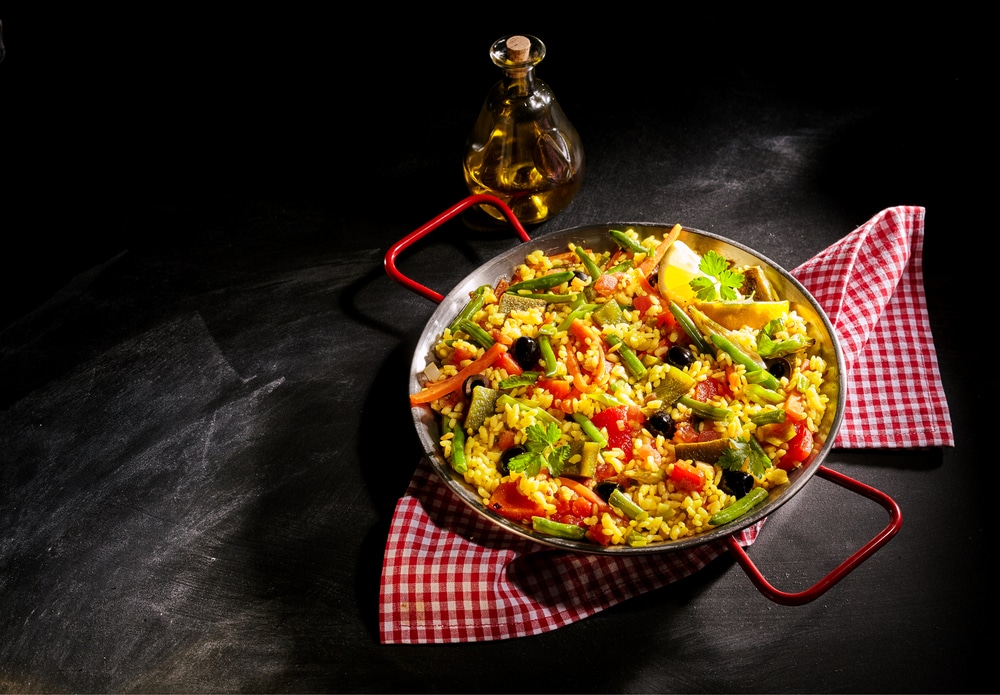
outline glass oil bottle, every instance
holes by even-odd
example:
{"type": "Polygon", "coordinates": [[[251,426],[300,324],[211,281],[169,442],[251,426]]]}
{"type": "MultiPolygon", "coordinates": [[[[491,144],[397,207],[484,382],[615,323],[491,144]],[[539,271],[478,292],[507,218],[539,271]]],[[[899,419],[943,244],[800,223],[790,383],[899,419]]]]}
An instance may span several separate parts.
{"type": "MultiPolygon", "coordinates": [[[[516,35],[499,39],[490,47],[492,61],[503,70],[503,78],[489,92],[468,140],[464,164],[464,177],[468,188],[472,194],[489,193],[507,203],[522,224],[536,224],[547,220],[567,207],[580,188],[584,171],[584,150],[578,134],[547,85],[535,76],[535,68],[545,56],[546,46],[534,36],[516,35]]],[[[485,210],[500,220],[501,214],[485,205],[485,210]]]]}

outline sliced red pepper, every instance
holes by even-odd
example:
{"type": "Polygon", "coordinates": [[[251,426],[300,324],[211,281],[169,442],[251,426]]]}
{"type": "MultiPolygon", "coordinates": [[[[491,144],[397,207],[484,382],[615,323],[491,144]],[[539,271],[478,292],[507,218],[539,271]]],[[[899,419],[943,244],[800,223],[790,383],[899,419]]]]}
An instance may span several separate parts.
{"type": "Polygon", "coordinates": [[[509,352],[505,352],[497,358],[495,367],[506,370],[508,376],[514,376],[522,374],[523,371],[519,364],[513,359],[509,352]]]}
{"type": "Polygon", "coordinates": [[[673,466],[670,478],[674,483],[677,488],[689,491],[701,491],[705,483],[705,476],[703,472],[696,467],[681,461],[676,461],[673,466]]]}
{"type": "Polygon", "coordinates": [[[544,509],[541,504],[519,491],[516,481],[507,481],[501,483],[494,491],[489,501],[489,507],[505,518],[517,521],[528,520],[533,516],[545,516],[544,509]]]}
{"type": "Polygon", "coordinates": [[[812,451],[814,441],[812,433],[805,422],[799,422],[795,424],[796,432],[795,436],[788,442],[788,448],[786,454],[780,458],[776,465],[779,468],[783,470],[792,470],[801,462],[805,460],[812,451]]]}

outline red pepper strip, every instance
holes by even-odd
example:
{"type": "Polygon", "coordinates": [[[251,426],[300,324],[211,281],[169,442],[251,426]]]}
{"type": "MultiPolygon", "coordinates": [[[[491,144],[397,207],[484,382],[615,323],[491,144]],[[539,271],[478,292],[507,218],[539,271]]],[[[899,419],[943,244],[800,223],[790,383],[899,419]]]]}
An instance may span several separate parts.
{"type": "Polygon", "coordinates": [[[545,516],[545,511],[541,504],[521,492],[516,481],[507,481],[500,484],[495,490],[490,498],[488,506],[504,517],[513,520],[529,520],[533,516],[545,516]]]}
{"type": "Polygon", "coordinates": [[[675,224],[671,230],[654,250],[653,254],[649,256],[640,264],[639,268],[643,275],[648,277],[654,269],[656,269],[668,249],[679,236],[682,229],[681,224],[675,224]]]}
{"type": "Polygon", "coordinates": [[[571,346],[567,348],[566,366],[568,371],[573,378],[576,389],[584,393],[589,393],[595,389],[596,385],[587,383],[583,376],[580,366],[576,358],[574,351],[571,346]]]}
{"type": "Polygon", "coordinates": [[[410,395],[411,406],[423,404],[431,402],[461,388],[466,378],[474,374],[480,373],[493,364],[501,355],[506,353],[507,347],[500,343],[495,343],[479,358],[471,363],[454,375],[446,379],[429,385],[418,393],[410,395]]]}
{"type": "Polygon", "coordinates": [[[681,461],[675,462],[671,473],[670,478],[678,488],[689,491],[701,491],[705,483],[705,476],[703,472],[696,467],[681,461]]]}

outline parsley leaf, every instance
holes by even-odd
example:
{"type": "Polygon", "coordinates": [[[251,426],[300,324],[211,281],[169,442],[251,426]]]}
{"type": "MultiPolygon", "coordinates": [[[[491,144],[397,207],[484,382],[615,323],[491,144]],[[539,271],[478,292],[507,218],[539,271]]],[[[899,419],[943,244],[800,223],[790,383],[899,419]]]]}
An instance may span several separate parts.
{"type": "Polygon", "coordinates": [[[526,431],[525,453],[513,457],[508,463],[508,469],[513,472],[522,472],[529,477],[534,477],[539,473],[543,465],[547,467],[552,475],[557,476],[561,475],[565,462],[569,458],[571,451],[569,444],[558,447],[555,446],[561,435],[560,427],[554,423],[548,423],[547,427],[537,424],[529,426],[526,431]]]}
{"type": "Polygon", "coordinates": [[[724,452],[718,461],[719,466],[726,470],[742,470],[745,461],[748,465],[748,472],[756,478],[760,478],[764,473],[766,469],[771,467],[772,462],[760,445],[752,436],[744,438],[733,438],[729,449],[724,452]]]}
{"type": "Polygon", "coordinates": [[[702,257],[699,263],[699,268],[705,276],[695,278],[690,281],[690,285],[700,300],[705,301],[715,301],[720,295],[723,300],[736,300],[738,296],[736,290],[744,284],[744,277],[742,273],[730,270],[728,262],[722,255],[713,250],[709,250],[702,257]]]}

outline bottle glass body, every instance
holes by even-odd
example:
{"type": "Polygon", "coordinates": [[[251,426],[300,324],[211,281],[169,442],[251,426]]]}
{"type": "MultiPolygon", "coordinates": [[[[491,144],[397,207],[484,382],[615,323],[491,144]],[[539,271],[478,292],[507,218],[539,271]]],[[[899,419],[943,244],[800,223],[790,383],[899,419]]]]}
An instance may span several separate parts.
{"type": "MultiPolygon", "coordinates": [[[[584,155],[579,136],[548,86],[534,75],[534,68],[544,55],[544,45],[533,37],[527,37],[531,42],[530,53],[522,60],[512,60],[505,39],[498,40],[491,51],[494,62],[504,70],[504,76],[489,92],[468,140],[464,166],[464,176],[468,188],[472,194],[489,193],[505,201],[523,224],[540,223],[565,209],[579,190],[584,170],[584,155]]],[[[492,208],[484,207],[487,211],[502,219],[492,208]]]]}

